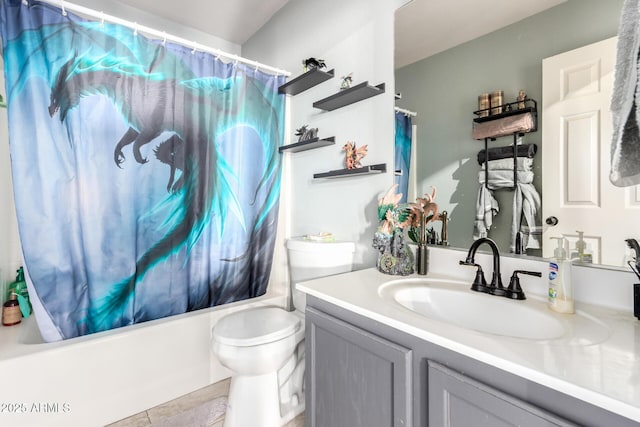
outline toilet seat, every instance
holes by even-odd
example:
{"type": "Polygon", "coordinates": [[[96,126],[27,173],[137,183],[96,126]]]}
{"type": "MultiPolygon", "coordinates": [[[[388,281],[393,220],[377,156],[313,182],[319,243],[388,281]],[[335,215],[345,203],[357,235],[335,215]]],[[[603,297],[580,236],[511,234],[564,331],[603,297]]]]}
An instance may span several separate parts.
{"type": "Polygon", "coordinates": [[[230,314],[220,319],[214,327],[212,333],[213,339],[222,344],[239,347],[255,346],[280,340],[292,335],[300,328],[301,322],[300,318],[291,313],[276,307],[261,307],[257,308],[244,310],[230,314]]]}

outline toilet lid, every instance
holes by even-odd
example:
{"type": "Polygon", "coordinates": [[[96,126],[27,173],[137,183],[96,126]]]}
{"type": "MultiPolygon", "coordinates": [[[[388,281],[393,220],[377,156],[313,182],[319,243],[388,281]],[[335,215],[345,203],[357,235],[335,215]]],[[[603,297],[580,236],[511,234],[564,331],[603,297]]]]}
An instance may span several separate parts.
{"type": "Polygon", "coordinates": [[[237,346],[253,346],[275,341],[294,334],[300,326],[300,319],[291,313],[276,307],[262,307],[260,308],[248,309],[233,313],[223,317],[217,322],[213,329],[212,335],[215,340],[222,344],[237,346]]]}

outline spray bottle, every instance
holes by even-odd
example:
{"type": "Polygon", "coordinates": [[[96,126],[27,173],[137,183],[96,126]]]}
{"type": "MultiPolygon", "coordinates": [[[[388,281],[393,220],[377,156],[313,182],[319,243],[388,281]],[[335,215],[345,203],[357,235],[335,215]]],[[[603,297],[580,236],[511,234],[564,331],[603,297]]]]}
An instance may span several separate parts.
{"type": "Polygon", "coordinates": [[[551,237],[558,240],[558,246],[554,252],[554,257],[550,259],[549,266],[548,304],[551,309],[560,313],[570,314],[574,313],[574,306],[572,293],[571,270],[571,260],[567,257],[567,253],[565,249],[565,237],[551,237]]]}

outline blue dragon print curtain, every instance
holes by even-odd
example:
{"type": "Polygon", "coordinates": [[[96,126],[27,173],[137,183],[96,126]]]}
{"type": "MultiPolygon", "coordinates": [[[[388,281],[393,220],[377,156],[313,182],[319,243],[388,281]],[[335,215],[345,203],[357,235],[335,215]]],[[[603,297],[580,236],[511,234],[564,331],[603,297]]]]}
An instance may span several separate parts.
{"type": "Polygon", "coordinates": [[[412,121],[410,116],[400,112],[395,112],[395,170],[401,173],[394,177],[394,183],[398,185],[398,192],[403,194],[400,203],[407,203],[407,198],[409,175],[410,160],[411,154],[412,130],[412,121]]]}
{"type": "Polygon", "coordinates": [[[0,14],[14,190],[22,248],[28,277],[45,316],[50,319],[58,336],[44,339],[64,339],[254,297],[265,293],[272,262],[280,186],[280,160],[277,149],[283,139],[284,99],[276,90],[285,78],[266,74],[251,67],[225,63],[215,56],[159,40],[151,40],[123,26],[85,20],[53,6],[33,1],[3,0],[0,14]]]}

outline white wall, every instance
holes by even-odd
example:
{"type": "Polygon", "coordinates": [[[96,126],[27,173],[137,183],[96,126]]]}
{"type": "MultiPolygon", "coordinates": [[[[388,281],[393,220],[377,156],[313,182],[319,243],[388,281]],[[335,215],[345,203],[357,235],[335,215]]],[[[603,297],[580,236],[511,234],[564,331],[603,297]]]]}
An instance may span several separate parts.
{"type": "Polygon", "coordinates": [[[393,26],[395,3],[387,0],[328,0],[324,1],[304,0],[292,0],[242,47],[243,56],[290,71],[294,78],[302,73],[302,59],[310,57],[323,58],[329,70],[334,68],[336,77],[290,99],[290,122],[289,137],[293,139],[294,129],[305,124],[319,128],[319,137],[336,136],[336,145],[298,153],[285,154],[283,176],[283,212],[286,219],[280,223],[280,235],[293,236],[326,231],[334,233],[337,239],[356,241],[356,269],[375,265],[376,254],[370,245],[377,225],[377,200],[393,183],[393,142],[394,134],[393,109],[394,78],[393,61],[393,26]],[[342,76],[351,72],[355,84],[367,80],[371,85],[386,84],[386,93],[328,113],[311,107],[312,103],[338,91],[342,76]],[[344,168],[344,156],[340,149],[348,141],[355,141],[358,146],[368,144],[368,154],[363,161],[363,165],[387,163],[387,174],[332,179],[313,180],[314,173],[344,168]]]}

